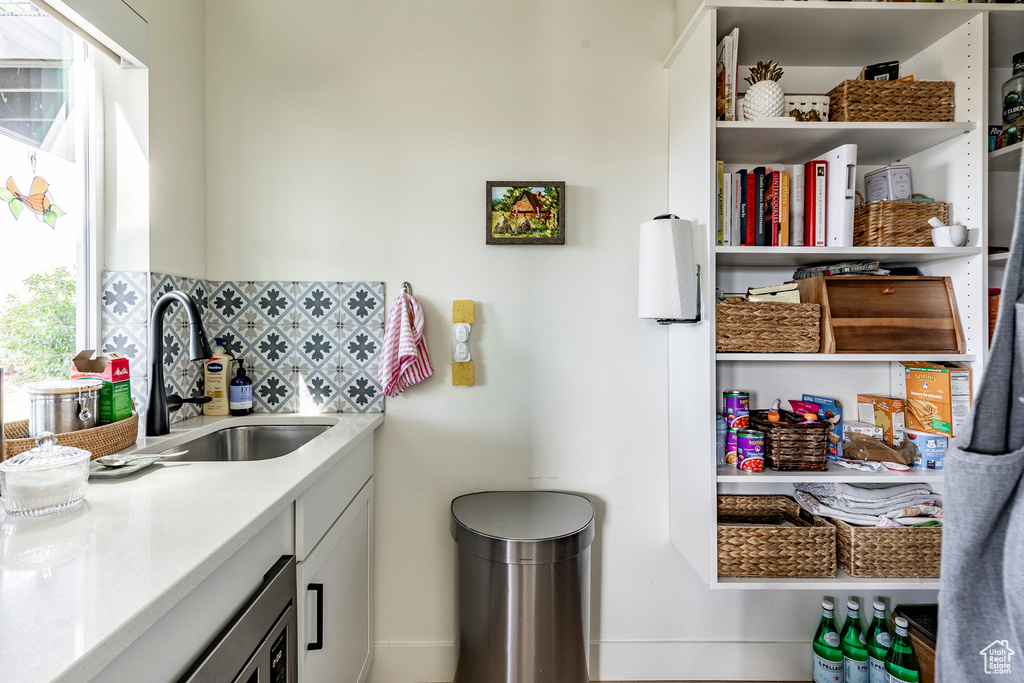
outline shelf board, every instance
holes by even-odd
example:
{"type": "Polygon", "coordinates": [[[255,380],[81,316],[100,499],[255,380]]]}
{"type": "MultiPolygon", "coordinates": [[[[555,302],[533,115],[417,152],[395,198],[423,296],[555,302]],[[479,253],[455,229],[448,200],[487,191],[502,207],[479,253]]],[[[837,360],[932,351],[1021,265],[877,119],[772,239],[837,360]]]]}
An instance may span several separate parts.
{"type": "Polygon", "coordinates": [[[797,589],[820,590],[853,590],[875,592],[902,590],[937,590],[940,586],[940,579],[917,579],[855,578],[838,569],[836,578],[754,578],[718,577],[716,587],[720,589],[797,589]]]}
{"type": "Polygon", "coordinates": [[[715,353],[716,361],[763,362],[893,362],[905,361],[914,362],[930,361],[969,362],[977,360],[977,354],[931,354],[909,353],[896,354],[874,353],[842,353],[836,354],[814,353],[737,353],[715,353]]]}
{"type": "Polygon", "coordinates": [[[1024,146],[1023,142],[988,153],[989,155],[989,171],[1011,171],[1015,172],[1020,170],[1021,160],[1021,150],[1024,146]]]}
{"type": "Polygon", "coordinates": [[[852,247],[848,248],[830,247],[767,247],[719,246],[715,249],[717,266],[780,266],[793,267],[807,265],[826,264],[852,260],[876,260],[886,263],[925,263],[981,254],[981,247],[852,247]]]}
{"type": "Polygon", "coordinates": [[[803,163],[841,144],[854,143],[858,145],[858,164],[881,165],[898,161],[974,130],[978,124],[971,122],[799,122],[792,119],[762,121],[721,121],[716,123],[716,146],[718,159],[731,164],[756,162],[785,164],[803,163]]]}
{"type": "Polygon", "coordinates": [[[922,468],[915,468],[906,472],[868,472],[845,468],[830,462],[826,471],[784,471],[766,470],[762,472],[743,472],[731,466],[717,467],[716,480],[720,483],[762,483],[767,484],[813,482],[878,483],[900,484],[909,483],[942,481],[944,470],[933,470],[922,468]]]}
{"type": "Polygon", "coordinates": [[[988,258],[989,264],[995,266],[1004,267],[1008,260],[1009,256],[1009,252],[1003,252],[1001,253],[990,254],[988,258]]]}

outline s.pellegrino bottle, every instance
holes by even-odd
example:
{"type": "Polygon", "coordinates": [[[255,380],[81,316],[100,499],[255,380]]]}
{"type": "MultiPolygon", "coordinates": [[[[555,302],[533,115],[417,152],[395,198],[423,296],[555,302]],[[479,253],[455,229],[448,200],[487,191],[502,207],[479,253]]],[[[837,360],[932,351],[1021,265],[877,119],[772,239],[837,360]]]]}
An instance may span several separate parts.
{"type": "Polygon", "coordinates": [[[812,661],[813,683],[844,683],[843,653],[840,636],[834,620],[834,606],[830,600],[824,599],[822,603],[822,617],[812,642],[812,661]]]}
{"type": "Polygon", "coordinates": [[[889,677],[885,669],[885,658],[891,644],[891,635],[888,629],[884,603],[877,601],[873,601],[873,618],[868,632],[867,641],[869,673],[869,683],[889,683],[889,677]]]}
{"type": "Polygon", "coordinates": [[[889,683],[918,683],[920,679],[920,672],[917,660],[913,653],[912,646],[908,634],[908,622],[905,618],[899,616],[895,618],[895,635],[885,659],[885,666],[886,672],[889,676],[889,683]]]}
{"type": "Polygon", "coordinates": [[[859,604],[857,600],[849,599],[847,605],[847,618],[841,635],[844,669],[844,683],[869,683],[868,651],[864,634],[861,627],[859,615],[859,604]]]}

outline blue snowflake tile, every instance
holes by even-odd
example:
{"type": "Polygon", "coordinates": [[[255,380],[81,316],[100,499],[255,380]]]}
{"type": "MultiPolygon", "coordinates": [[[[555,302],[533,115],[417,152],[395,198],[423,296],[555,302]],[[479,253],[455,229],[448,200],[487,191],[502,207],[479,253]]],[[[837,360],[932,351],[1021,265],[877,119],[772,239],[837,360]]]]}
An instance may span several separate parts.
{"type": "Polygon", "coordinates": [[[360,413],[371,412],[380,412],[383,406],[383,395],[381,387],[375,379],[367,373],[360,371],[348,383],[343,386],[341,392],[346,404],[342,406],[341,412],[356,412],[360,413]]]}
{"type": "Polygon", "coordinates": [[[130,271],[103,272],[101,292],[101,307],[103,322],[107,324],[147,324],[149,315],[149,305],[148,301],[149,285],[146,273],[130,271]]]}
{"type": "Polygon", "coordinates": [[[306,335],[297,342],[297,351],[304,361],[314,367],[323,367],[328,365],[339,352],[340,343],[332,338],[327,329],[320,327],[314,327],[306,335]]]}
{"type": "Polygon", "coordinates": [[[183,358],[188,358],[188,353],[187,342],[183,341],[177,328],[173,326],[166,326],[162,334],[163,348],[162,362],[165,369],[174,366],[183,358]]]}
{"type": "Polygon", "coordinates": [[[296,309],[293,309],[281,317],[276,326],[284,332],[293,343],[296,343],[307,335],[315,324],[305,315],[296,309]]]}
{"type": "Polygon", "coordinates": [[[198,279],[191,279],[188,283],[188,293],[196,304],[199,310],[201,318],[204,322],[208,319],[210,305],[208,285],[205,280],[198,279]]]}
{"type": "Polygon", "coordinates": [[[235,359],[246,358],[247,362],[251,351],[251,345],[249,340],[245,338],[242,333],[232,326],[224,326],[214,329],[208,329],[209,336],[213,339],[220,338],[224,340],[224,345],[225,351],[235,359]]]}
{"type": "Polygon", "coordinates": [[[323,372],[316,371],[306,377],[301,390],[300,402],[310,404],[317,410],[321,412],[327,412],[340,397],[340,387],[323,372]]]}
{"type": "Polygon", "coordinates": [[[341,295],[342,309],[360,324],[366,324],[371,321],[383,317],[384,303],[383,295],[378,293],[371,283],[360,282],[356,283],[341,283],[341,295]]]}
{"type": "Polygon", "coordinates": [[[257,339],[270,325],[253,309],[247,307],[235,320],[230,326],[235,330],[245,339],[251,343],[257,339]]]}
{"type": "Polygon", "coordinates": [[[331,291],[333,289],[326,283],[302,283],[307,286],[304,291],[296,296],[296,308],[304,314],[315,324],[321,324],[333,312],[338,308],[339,298],[337,294],[331,291]]]}
{"type": "Polygon", "coordinates": [[[109,327],[104,326],[103,335],[100,350],[106,355],[117,355],[128,359],[131,378],[148,374],[148,325],[114,325],[109,327]]]}
{"type": "Polygon", "coordinates": [[[274,371],[284,378],[289,385],[296,388],[301,388],[307,378],[314,373],[314,369],[297,354],[292,354],[279,366],[274,371]]]}
{"type": "Polygon", "coordinates": [[[294,349],[294,344],[284,332],[276,327],[269,325],[261,335],[252,342],[250,354],[260,361],[269,368],[277,368],[294,349]]]}
{"type": "Polygon", "coordinates": [[[325,329],[331,338],[339,342],[349,337],[360,325],[353,317],[346,312],[339,309],[329,314],[324,321],[320,322],[320,326],[325,329]]]}
{"type": "Polygon", "coordinates": [[[233,323],[251,303],[236,282],[229,281],[220,281],[208,285],[210,311],[213,319],[223,323],[233,323]]]}
{"type": "Polygon", "coordinates": [[[342,342],[341,347],[342,352],[357,366],[364,369],[379,355],[382,345],[382,341],[372,333],[371,329],[365,326],[360,326],[346,339],[342,342]]]}
{"type": "Polygon", "coordinates": [[[288,412],[287,407],[292,405],[295,394],[295,387],[287,382],[279,373],[273,371],[254,382],[253,399],[262,408],[262,412],[288,412]]]}
{"type": "Polygon", "coordinates": [[[292,283],[267,282],[263,288],[252,300],[252,304],[269,323],[275,324],[294,308],[294,300],[290,292],[292,283]]]}

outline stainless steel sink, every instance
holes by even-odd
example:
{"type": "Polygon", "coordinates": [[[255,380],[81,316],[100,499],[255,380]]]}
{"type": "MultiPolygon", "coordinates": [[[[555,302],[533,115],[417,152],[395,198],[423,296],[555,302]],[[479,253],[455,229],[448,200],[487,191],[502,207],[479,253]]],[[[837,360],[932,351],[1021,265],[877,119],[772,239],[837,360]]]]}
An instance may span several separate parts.
{"type": "Polygon", "coordinates": [[[181,455],[164,455],[164,461],[250,461],[272,459],[291,453],[329,429],[331,425],[244,425],[225,428],[183,443],[178,446],[166,449],[163,453],[181,455]]]}

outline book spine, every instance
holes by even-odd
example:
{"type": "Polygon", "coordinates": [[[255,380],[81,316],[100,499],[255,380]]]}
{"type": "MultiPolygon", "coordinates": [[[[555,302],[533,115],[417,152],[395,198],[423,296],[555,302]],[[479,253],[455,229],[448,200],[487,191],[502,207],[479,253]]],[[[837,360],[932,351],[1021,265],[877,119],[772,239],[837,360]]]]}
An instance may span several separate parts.
{"type": "Polygon", "coordinates": [[[732,173],[733,185],[733,198],[731,234],[731,245],[736,246],[740,245],[741,241],[740,236],[743,216],[741,214],[741,206],[743,202],[743,196],[744,188],[740,173],[732,173]]]}
{"type": "Polygon", "coordinates": [[[814,166],[815,183],[814,212],[813,216],[814,224],[814,246],[822,247],[826,245],[828,198],[828,162],[824,161],[812,162],[814,166]]]}
{"type": "Polygon", "coordinates": [[[755,198],[756,194],[756,180],[754,172],[746,173],[746,190],[745,237],[744,244],[747,246],[755,246],[755,234],[756,230],[755,226],[756,204],[755,198]]]}
{"type": "Polygon", "coordinates": [[[781,175],[779,171],[772,171],[770,175],[770,184],[766,191],[769,193],[766,197],[766,221],[769,221],[770,225],[771,246],[777,247],[781,245],[781,175]]]}
{"type": "Polygon", "coordinates": [[[766,230],[765,215],[765,206],[766,208],[765,193],[767,188],[766,183],[766,169],[763,167],[758,167],[754,169],[755,182],[755,190],[754,203],[755,207],[754,218],[754,246],[763,247],[769,245],[769,236],[766,230]]]}
{"type": "Polygon", "coordinates": [[[801,246],[805,245],[804,224],[805,198],[805,171],[804,166],[798,164],[790,167],[790,231],[790,245],[795,246],[801,246]]]}
{"type": "Polygon", "coordinates": [[[815,180],[815,176],[813,172],[813,162],[807,162],[805,166],[804,181],[805,185],[804,198],[805,202],[804,225],[804,244],[808,246],[814,246],[815,242],[814,225],[814,217],[815,209],[814,202],[816,194],[814,188],[815,180]]]}
{"type": "Polygon", "coordinates": [[[723,214],[724,170],[724,162],[720,160],[717,163],[717,230],[716,245],[723,245],[723,214]]]}
{"type": "Polygon", "coordinates": [[[780,176],[779,208],[780,230],[780,246],[786,247],[790,246],[790,196],[791,192],[790,185],[790,174],[787,172],[782,172],[780,176]]]}
{"type": "Polygon", "coordinates": [[[725,120],[730,121],[735,120],[735,115],[736,67],[736,47],[734,38],[730,35],[725,37],[723,40],[727,41],[725,51],[725,75],[726,97],[725,120]]]}
{"type": "Polygon", "coordinates": [[[730,34],[731,39],[731,67],[729,71],[732,78],[732,89],[730,95],[729,109],[732,120],[741,120],[738,110],[738,92],[740,79],[739,78],[738,52],[739,28],[737,27],[732,30],[730,34]]]}
{"type": "Polygon", "coordinates": [[[723,199],[723,216],[721,232],[723,246],[731,246],[732,197],[733,189],[733,173],[725,173],[723,177],[723,187],[722,191],[723,199]]]}

